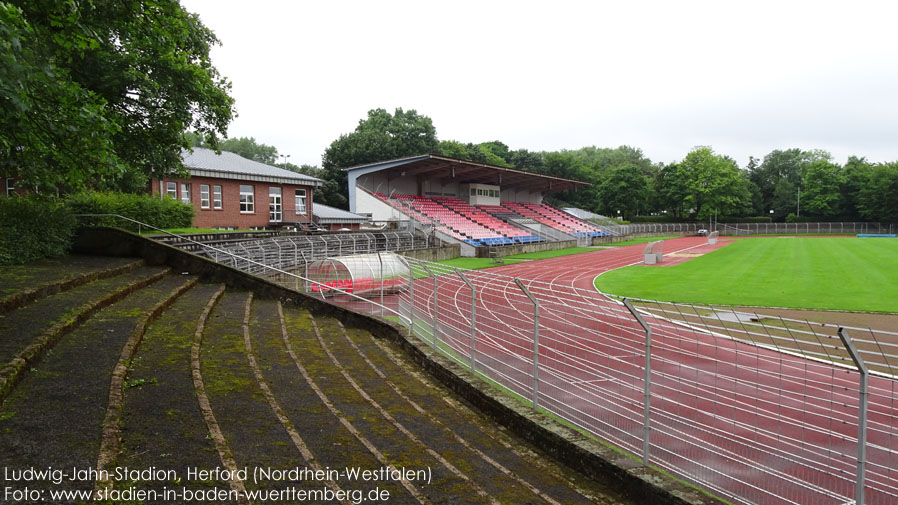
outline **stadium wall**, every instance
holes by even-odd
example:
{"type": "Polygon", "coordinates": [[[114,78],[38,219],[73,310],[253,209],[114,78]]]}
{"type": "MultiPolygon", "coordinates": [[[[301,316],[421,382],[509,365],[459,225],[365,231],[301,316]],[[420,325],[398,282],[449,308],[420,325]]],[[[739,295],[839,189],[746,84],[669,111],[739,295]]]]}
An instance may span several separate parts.
{"type": "Polygon", "coordinates": [[[458,244],[446,245],[448,246],[403,251],[396,253],[404,256],[425,261],[434,262],[457,258],[461,256],[460,246],[458,244]]]}
{"type": "MultiPolygon", "coordinates": [[[[514,245],[507,245],[496,248],[498,252],[499,256],[507,256],[535,252],[563,249],[577,246],[577,240],[568,240],[566,241],[528,244],[514,245]]],[[[482,258],[486,258],[490,257],[490,248],[486,247],[480,247],[475,250],[476,257],[482,258]]]]}

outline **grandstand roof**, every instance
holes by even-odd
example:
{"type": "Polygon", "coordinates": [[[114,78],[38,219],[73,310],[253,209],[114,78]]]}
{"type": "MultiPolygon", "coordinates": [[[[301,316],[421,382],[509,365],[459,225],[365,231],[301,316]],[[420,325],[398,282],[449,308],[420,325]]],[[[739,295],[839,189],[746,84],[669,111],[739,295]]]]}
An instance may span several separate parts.
{"type": "Polygon", "coordinates": [[[532,173],[511,168],[491,165],[430,154],[429,154],[356,166],[344,169],[348,172],[368,173],[382,171],[387,171],[390,178],[410,175],[421,176],[439,180],[443,183],[456,182],[464,184],[471,183],[498,185],[503,187],[534,191],[549,192],[568,190],[589,186],[591,183],[532,173]]]}

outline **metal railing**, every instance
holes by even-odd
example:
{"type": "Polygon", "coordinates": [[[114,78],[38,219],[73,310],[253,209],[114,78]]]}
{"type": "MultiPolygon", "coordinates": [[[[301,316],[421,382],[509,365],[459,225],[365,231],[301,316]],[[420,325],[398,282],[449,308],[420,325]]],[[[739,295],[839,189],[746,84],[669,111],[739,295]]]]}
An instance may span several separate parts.
{"type": "Polygon", "coordinates": [[[733,502],[753,504],[895,504],[898,498],[898,332],[832,325],[718,308],[632,299],[621,302],[568,285],[524,280],[485,271],[468,271],[406,258],[409,279],[402,291],[372,293],[364,297],[318,283],[295,273],[204,244],[200,245],[231,258],[237,268],[259,267],[265,276],[295,290],[318,286],[317,296],[360,312],[396,319],[423,342],[534,408],[559,417],[622,449],[644,464],[660,467],[733,502]]]}
{"type": "Polygon", "coordinates": [[[702,229],[713,231],[717,230],[723,235],[808,234],[833,234],[852,235],[868,233],[879,234],[893,234],[898,232],[898,225],[892,224],[865,222],[767,223],[740,223],[695,222],[691,223],[639,223],[624,225],[606,225],[607,229],[615,235],[629,235],[641,233],[670,233],[696,232],[702,229]]]}
{"type": "MultiPolygon", "coordinates": [[[[742,313],[729,309],[629,300],[635,311],[593,292],[562,285],[523,280],[481,271],[463,271],[438,264],[410,260],[412,289],[388,297],[383,304],[404,316],[408,329],[430,345],[536,408],[560,417],[633,454],[636,459],[661,467],[734,502],[760,504],[843,504],[854,498],[858,503],[891,504],[898,500],[898,381],[898,333],[742,313]]],[[[345,302],[357,310],[370,311],[355,299],[345,302]]]]}
{"type": "Polygon", "coordinates": [[[400,251],[424,248],[430,245],[430,237],[421,237],[411,232],[376,232],[374,233],[350,233],[330,235],[289,236],[219,245],[214,249],[204,248],[198,249],[195,253],[254,274],[264,274],[267,266],[290,270],[298,267],[307,262],[331,257],[373,253],[388,251],[400,251]],[[254,259],[256,263],[238,265],[237,257],[254,259]],[[231,254],[222,255],[218,251],[226,251],[231,254]]]}

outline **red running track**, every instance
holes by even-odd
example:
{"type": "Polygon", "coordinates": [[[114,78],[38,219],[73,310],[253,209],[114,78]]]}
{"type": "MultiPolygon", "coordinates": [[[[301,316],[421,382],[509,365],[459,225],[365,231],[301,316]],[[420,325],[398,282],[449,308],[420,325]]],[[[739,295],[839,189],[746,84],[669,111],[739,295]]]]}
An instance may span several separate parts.
{"type": "MultiPolygon", "coordinates": [[[[653,332],[651,403],[651,462],[736,502],[766,504],[845,504],[854,497],[857,445],[858,374],[839,367],[730,340],[654,317],[645,317],[653,332]]],[[[527,399],[532,396],[533,360],[533,305],[512,280],[520,277],[540,301],[539,405],[636,454],[642,454],[644,334],[627,311],[594,291],[593,278],[604,271],[641,262],[643,246],[637,245],[469,272],[465,274],[476,286],[476,367],[527,399]]],[[[894,380],[870,377],[866,504],[898,504],[898,394],[894,380]]],[[[437,309],[440,337],[464,357],[471,353],[470,334],[471,292],[456,276],[440,276],[437,309]]],[[[705,239],[691,237],[665,241],[664,252],[704,252],[727,245],[708,246],[705,239]]],[[[419,314],[433,314],[433,279],[415,281],[415,307],[419,314]]]]}

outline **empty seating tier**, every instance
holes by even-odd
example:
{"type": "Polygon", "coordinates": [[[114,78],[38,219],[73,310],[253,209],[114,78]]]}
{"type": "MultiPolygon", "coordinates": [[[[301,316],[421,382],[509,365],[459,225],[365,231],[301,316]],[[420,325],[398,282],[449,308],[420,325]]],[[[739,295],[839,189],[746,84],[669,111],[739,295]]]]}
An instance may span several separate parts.
{"type": "Polygon", "coordinates": [[[513,226],[456,198],[442,197],[431,198],[418,195],[394,195],[389,196],[379,193],[374,193],[377,197],[425,224],[433,224],[436,230],[474,246],[506,245],[536,242],[542,241],[539,237],[529,232],[513,226]]]}

